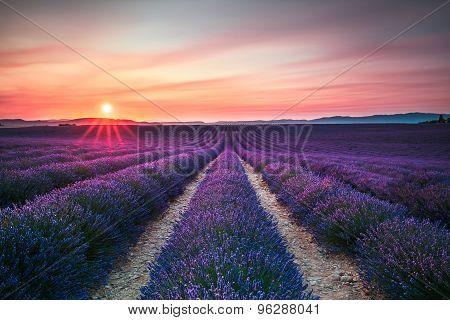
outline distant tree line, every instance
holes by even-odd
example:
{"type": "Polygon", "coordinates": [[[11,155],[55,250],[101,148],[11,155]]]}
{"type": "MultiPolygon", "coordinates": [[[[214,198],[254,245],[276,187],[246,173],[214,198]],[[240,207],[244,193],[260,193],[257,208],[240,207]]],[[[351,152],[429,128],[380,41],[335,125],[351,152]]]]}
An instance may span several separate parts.
{"type": "Polygon", "coordinates": [[[443,115],[440,115],[438,119],[437,120],[433,120],[421,122],[419,123],[426,124],[443,123],[450,123],[450,118],[445,119],[443,115]]]}

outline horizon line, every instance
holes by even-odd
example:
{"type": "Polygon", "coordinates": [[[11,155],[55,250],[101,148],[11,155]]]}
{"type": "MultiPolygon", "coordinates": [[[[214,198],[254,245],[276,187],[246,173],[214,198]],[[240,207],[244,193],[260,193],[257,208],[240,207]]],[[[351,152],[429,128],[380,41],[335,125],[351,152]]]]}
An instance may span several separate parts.
{"type": "Polygon", "coordinates": [[[318,118],[308,119],[287,118],[281,119],[266,119],[226,120],[200,120],[178,121],[139,120],[135,120],[130,118],[123,118],[101,117],[81,117],[75,118],[53,119],[43,119],[41,118],[37,119],[15,118],[1,118],[0,121],[11,121],[15,120],[19,121],[36,122],[56,122],[60,121],[62,122],[80,120],[87,119],[121,121],[130,121],[138,123],[190,123],[194,122],[209,123],[232,122],[268,122],[291,121],[305,121],[307,122],[325,119],[336,118],[351,118],[355,119],[362,118],[382,116],[402,116],[416,114],[421,114],[446,115],[450,115],[449,113],[430,112],[416,111],[410,111],[412,112],[400,113],[370,114],[368,115],[355,116],[349,115],[341,115],[323,116],[318,118]]]}

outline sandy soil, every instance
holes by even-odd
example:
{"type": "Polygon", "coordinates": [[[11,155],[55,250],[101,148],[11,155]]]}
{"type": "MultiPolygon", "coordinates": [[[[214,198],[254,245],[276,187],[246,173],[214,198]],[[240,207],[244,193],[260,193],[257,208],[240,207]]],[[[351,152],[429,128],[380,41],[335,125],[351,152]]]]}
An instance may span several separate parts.
{"type": "Polygon", "coordinates": [[[91,299],[101,299],[120,300],[135,299],[139,297],[140,293],[140,288],[148,282],[149,278],[148,266],[158,255],[162,246],[170,236],[172,232],[174,224],[179,220],[182,212],[186,209],[200,182],[205,175],[206,167],[186,187],[183,193],[171,201],[168,208],[154,220],[150,221],[145,230],[136,243],[130,250],[126,258],[119,260],[115,265],[109,276],[108,284],[96,290],[93,290],[90,295],[91,299]]]}
{"type": "Polygon", "coordinates": [[[321,248],[310,233],[303,227],[294,221],[288,208],[277,201],[275,194],[272,193],[260,173],[256,172],[250,165],[242,161],[250,181],[256,191],[262,205],[276,220],[281,233],[287,241],[289,251],[294,255],[295,261],[298,265],[303,273],[306,281],[315,294],[319,296],[323,299],[370,299],[369,295],[358,275],[357,268],[351,259],[343,255],[332,254],[321,248]]]}

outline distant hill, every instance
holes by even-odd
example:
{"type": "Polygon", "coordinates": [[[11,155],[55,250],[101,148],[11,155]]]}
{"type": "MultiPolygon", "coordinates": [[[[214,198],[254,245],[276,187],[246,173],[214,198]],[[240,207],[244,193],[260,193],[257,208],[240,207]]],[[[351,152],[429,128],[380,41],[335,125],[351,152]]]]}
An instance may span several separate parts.
{"type": "Polygon", "coordinates": [[[131,120],[117,119],[95,118],[80,118],[78,119],[50,120],[40,120],[30,121],[19,119],[0,119],[0,123],[2,124],[2,127],[19,127],[42,126],[49,126],[72,125],[150,125],[161,124],[157,122],[149,123],[151,122],[138,122],[131,120]]]}
{"type": "Polygon", "coordinates": [[[46,123],[48,122],[39,120],[33,121],[28,121],[20,119],[0,119],[0,123],[2,126],[0,127],[20,127],[39,126],[44,126],[48,124],[46,123]]]}
{"type": "MultiPolygon", "coordinates": [[[[422,122],[433,120],[437,120],[441,114],[431,113],[416,113],[397,114],[389,115],[376,115],[359,117],[343,116],[325,117],[312,120],[301,120],[287,119],[267,121],[262,120],[250,121],[226,122],[216,122],[219,124],[261,124],[268,123],[273,124],[277,123],[282,124],[416,124],[422,122]]],[[[450,116],[449,114],[443,114],[446,119],[450,116]]]]}
{"type": "MultiPolygon", "coordinates": [[[[432,120],[436,120],[439,118],[439,114],[433,113],[408,113],[406,114],[380,115],[367,116],[363,117],[344,117],[338,116],[318,119],[310,121],[308,123],[325,124],[352,124],[357,123],[362,124],[366,123],[370,124],[385,123],[398,123],[413,124],[432,120]]],[[[443,117],[448,118],[448,113],[443,117]]]]}
{"type": "Polygon", "coordinates": [[[189,121],[187,122],[163,122],[160,124],[165,125],[181,125],[179,124],[188,125],[201,125],[208,124],[202,121],[189,121]]]}
{"type": "Polygon", "coordinates": [[[71,124],[74,125],[150,125],[161,124],[156,122],[139,122],[131,120],[123,119],[118,119],[96,118],[78,118],[80,119],[65,120],[48,120],[49,125],[71,124]]]}
{"type": "MultiPolygon", "coordinates": [[[[288,119],[265,121],[267,120],[241,121],[223,121],[215,122],[214,124],[224,125],[229,124],[294,124],[397,124],[415,124],[428,121],[437,120],[440,114],[432,113],[418,113],[413,113],[386,115],[376,115],[360,117],[341,116],[327,117],[311,120],[302,120],[288,119]]],[[[200,125],[205,123],[201,121],[183,122],[139,122],[131,120],[121,119],[85,118],[78,119],[48,120],[38,120],[30,121],[19,119],[0,119],[1,128],[40,126],[78,125],[174,125],[178,124],[193,125],[200,125]]],[[[450,114],[444,114],[444,118],[449,118],[450,114]]]]}
{"type": "Polygon", "coordinates": [[[46,120],[29,120],[31,121],[20,119],[0,119],[0,128],[17,128],[21,127],[44,126],[63,126],[74,125],[78,126],[87,125],[152,125],[173,125],[177,124],[192,125],[200,125],[205,123],[201,121],[189,122],[163,122],[144,122],[146,121],[138,122],[133,120],[121,119],[93,118],[79,118],[77,119],[46,120]]]}

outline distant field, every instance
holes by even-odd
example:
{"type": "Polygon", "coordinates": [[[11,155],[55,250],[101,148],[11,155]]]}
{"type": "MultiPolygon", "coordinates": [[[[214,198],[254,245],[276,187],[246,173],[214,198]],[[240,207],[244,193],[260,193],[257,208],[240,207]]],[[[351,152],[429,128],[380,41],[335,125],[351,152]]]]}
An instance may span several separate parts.
{"type": "Polygon", "coordinates": [[[450,210],[450,125],[415,125],[213,126],[97,126],[6,128],[0,131],[0,299],[121,299],[130,298],[157,299],[382,299],[448,299],[450,295],[448,261],[450,210]]]}

